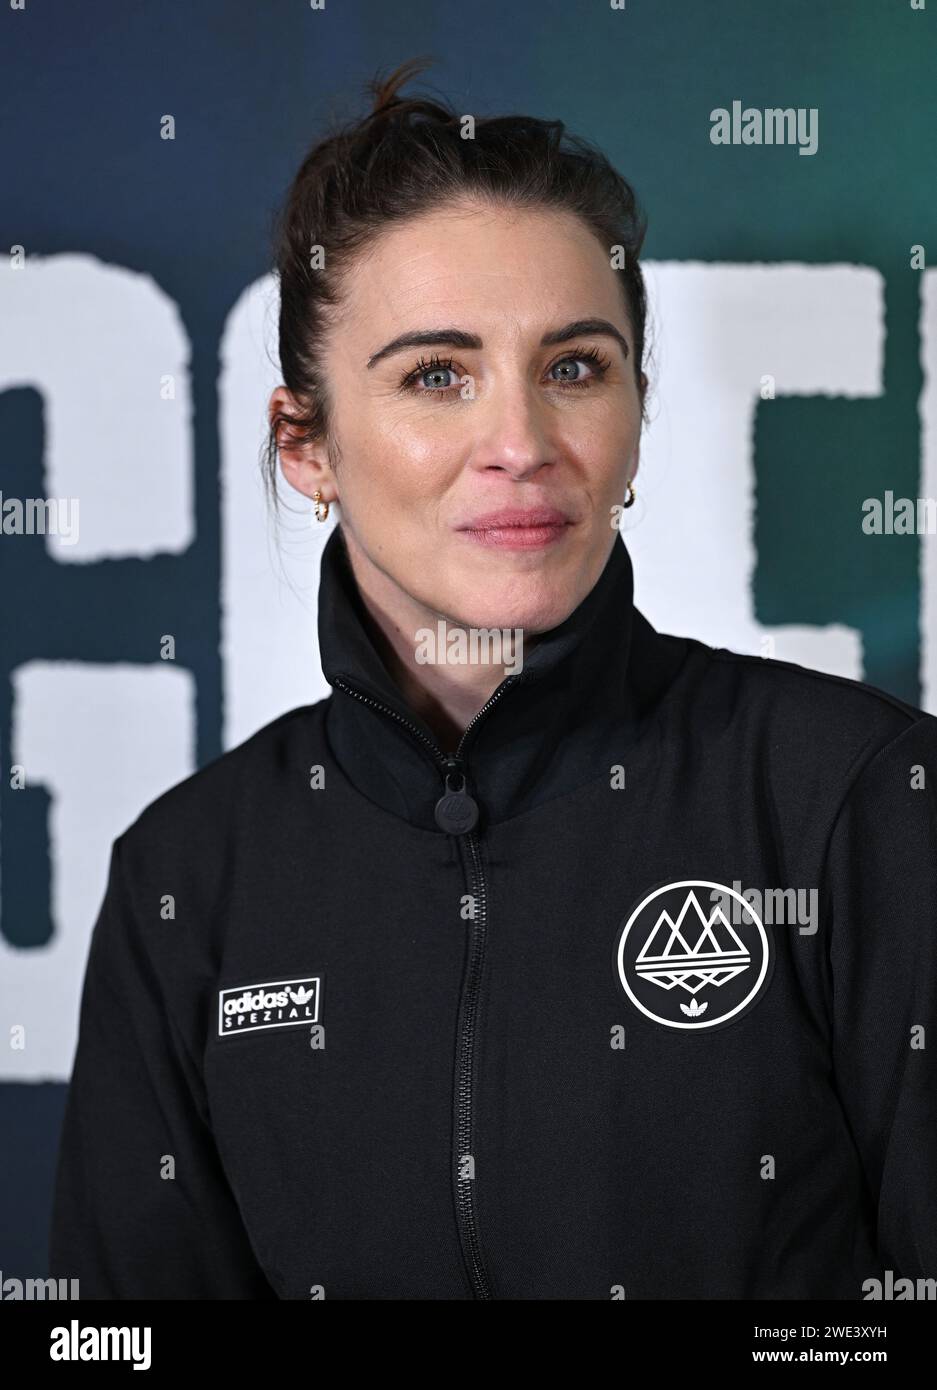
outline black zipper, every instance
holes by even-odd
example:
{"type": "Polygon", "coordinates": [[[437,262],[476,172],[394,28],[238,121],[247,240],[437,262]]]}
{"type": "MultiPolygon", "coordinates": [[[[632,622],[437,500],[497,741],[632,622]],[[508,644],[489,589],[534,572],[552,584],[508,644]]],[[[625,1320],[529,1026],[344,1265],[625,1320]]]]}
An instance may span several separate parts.
{"type": "MultiPolygon", "coordinates": [[[[479,1238],[475,1200],[474,1177],[462,1176],[463,1160],[473,1161],[473,1093],[476,1023],[487,935],[487,891],[478,837],[473,828],[457,834],[468,844],[472,864],[471,891],[476,907],[475,918],[469,922],[469,938],[459,1004],[461,1027],[459,1031],[455,1104],[456,1137],[453,1176],[460,1243],[472,1291],[476,1299],[491,1300],[492,1293],[479,1238]]],[[[467,798],[468,777],[463,752],[469,733],[496,701],[520,676],[506,677],[464,730],[454,753],[446,754],[415,724],[386,704],[337,679],[331,681],[332,685],[390,716],[409,729],[428,748],[443,774],[445,792],[451,795],[450,779],[455,773],[462,776],[462,791],[467,798]]]]}

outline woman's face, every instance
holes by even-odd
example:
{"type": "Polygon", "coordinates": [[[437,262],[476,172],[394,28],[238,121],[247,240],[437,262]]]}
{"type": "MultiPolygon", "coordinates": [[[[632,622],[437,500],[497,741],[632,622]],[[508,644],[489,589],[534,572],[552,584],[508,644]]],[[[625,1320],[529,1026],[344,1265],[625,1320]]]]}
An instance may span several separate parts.
{"type": "Polygon", "coordinates": [[[606,562],[617,531],[617,512],[638,462],[642,404],[635,379],[633,336],[616,275],[599,243],[576,218],[564,212],[500,211],[474,204],[430,214],[384,231],[349,276],[341,321],[322,343],[322,368],[331,404],[331,427],[339,452],[336,472],[329,467],[325,446],[313,446],[312,465],[281,452],[285,475],[301,491],[337,500],[358,583],[385,596],[400,591],[400,613],[422,608],[459,625],[545,631],[564,620],[591,590],[606,562]],[[511,520],[554,524],[506,529],[494,513],[517,513],[511,520]],[[400,341],[413,334],[427,335],[419,345],[400,341]]]}

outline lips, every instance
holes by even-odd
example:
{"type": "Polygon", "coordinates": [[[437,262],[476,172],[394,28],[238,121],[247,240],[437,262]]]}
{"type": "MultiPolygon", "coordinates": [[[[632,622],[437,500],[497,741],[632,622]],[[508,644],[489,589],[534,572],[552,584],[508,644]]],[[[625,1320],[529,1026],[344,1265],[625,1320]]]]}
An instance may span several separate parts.
{"type": "Polygon", "coordinates": [[[474,531],[553,527],[561,527],[570,523],[570,518],[561,510],[551,507],[541,507],[529,509],[507,508],[489,512],[479,516],[456,529],[474,531]]]}
{"type": "Polygon", "coordinates": [[[541,549],[558,543],[566,536],[573,523],[565,513],[554,507],[522,508],[505,508],[480,515],[466,525],[457,528],[470,542],[484,546],[516,551],[541,549]]]}

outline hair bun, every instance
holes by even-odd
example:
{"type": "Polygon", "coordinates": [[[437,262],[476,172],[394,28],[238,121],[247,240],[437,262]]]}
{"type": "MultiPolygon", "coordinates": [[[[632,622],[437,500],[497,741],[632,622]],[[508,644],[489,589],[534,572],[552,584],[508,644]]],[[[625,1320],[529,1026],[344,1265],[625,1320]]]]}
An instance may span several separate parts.
{"type": "Polygon", "coordinates": [[[434,60],[428,56],[409,59],[400,65],[385,78],[372,78],[366,85],[366,89],[374,98],[371,117],[379,116],[403,104],[404,99],[398,95],[400,89],[415,76],[430,66],[434,60]]]}

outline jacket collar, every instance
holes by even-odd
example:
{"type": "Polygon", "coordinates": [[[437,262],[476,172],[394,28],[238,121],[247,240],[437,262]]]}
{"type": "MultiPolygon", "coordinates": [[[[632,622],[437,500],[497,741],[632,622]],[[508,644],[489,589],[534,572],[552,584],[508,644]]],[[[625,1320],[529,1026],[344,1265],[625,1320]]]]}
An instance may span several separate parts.
{"type": "MultiPolygon", "coordinates": [[[[592,590],[566,620],[539,638],[517,675],[506,677],[472,721],[460,744],[467,791],[477,800],[483,820],[495,824],[607,774],[623,757],[686,655],[686,639],[658,635],[633,605],[633,570],[626,546],[618,534],[604,569],[592,590]]],[[[324,676],[333,689],[326,719],[326,734],[333,753],[347,777],[364,796],[414,825],[440,834],[433,810],[444,790],[445,756],[455,750],[440,749],[435,735],[406,702],[370,637],[371,621],[358,590],[339,524],[327,540],[321,560],[318,620],[320,659],[324,676]]]]}

